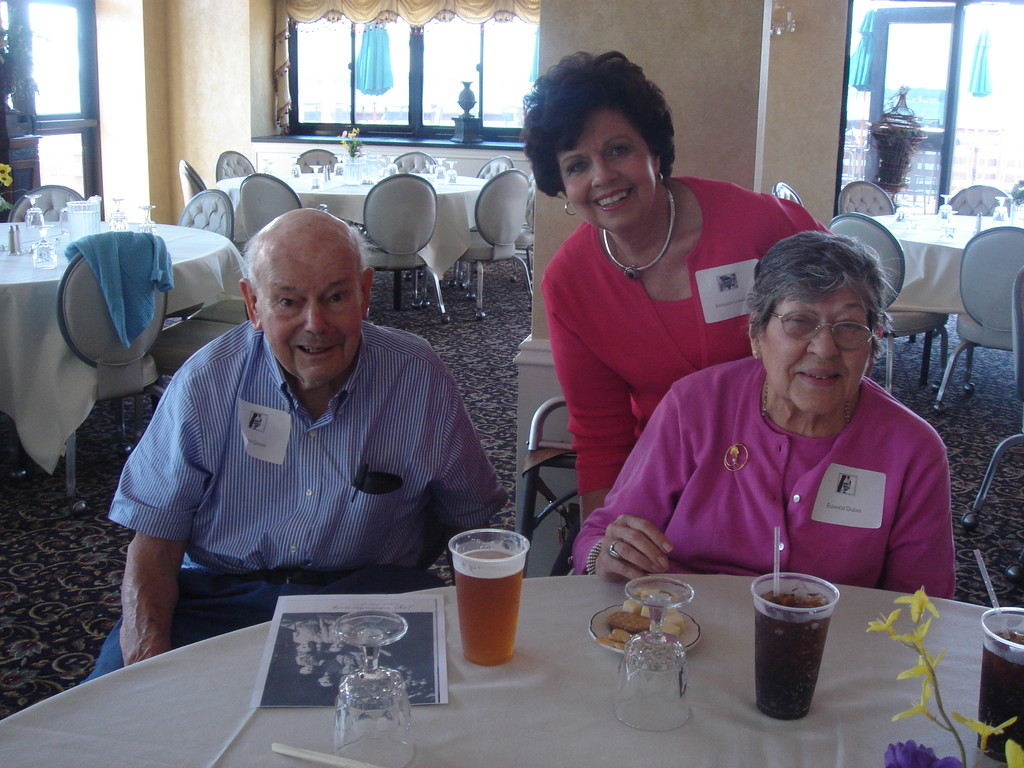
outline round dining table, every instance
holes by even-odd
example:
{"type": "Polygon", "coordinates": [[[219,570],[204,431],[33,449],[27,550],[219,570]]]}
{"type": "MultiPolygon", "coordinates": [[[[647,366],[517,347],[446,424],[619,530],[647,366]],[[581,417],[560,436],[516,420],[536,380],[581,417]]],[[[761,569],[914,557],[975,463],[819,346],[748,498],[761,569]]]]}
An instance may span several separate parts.
{"type": "MultiPolygon", "coordinates": [[[[920,679],[897,680],[898,674],[916,665],[917,655],[881,632],[867,633],[868,622],[889,614],[898,593],[839,585],[840,597],[830,628],[811,712],[803,719],[781,722],[760,713],[754,705],[754,615],[749,576],[691,575],[696,598],[682,609],[699,627],[699,639],[689,650],[691,718],[680,729],[656,733],[637,731],[617,721],[612,709],[620,654],[596,642],[589,632],[592,616],[623,600],[623,585],[592,576],[529,578],[524,581],[515,654],[509,663],[492,667],[476,666],[463,659],[454,588],[429,591],[444,596],[449,703],[412,708],[417,751],[410,768],[472,768],[672,766],[691,768],[756,765],[802,768],[882,766],[887,744],[911,739],[932,746],[939,756],[956,754],[953,738],[921,716],[893,721],[892,716],[910,708],[920,695],[920,679]]],[[[158,656],[73,688],[0,721],[0,766],[102,768],[113,765],[295,768],[297,760],[271,752],[273,742],[321,752],[332,751],[332,708],[254,708],[250,703],[270,625],[261,624],[158,656]]],[[[976,717],[982,649],[981,606],[935,599],[940,616],[932,622],[926,645],[933,654],[947,651],[938,668],[942,699],[948,710],[976,717]]],[[[966,735],[969,765],[978,756],[973,737],[966,735]]]]}
{"type": "Polygon", "coordinates": [[[953,314],[965,313],[959,287],[961,258],[966,244],[978,231],[996,226],[990,217],[952,216],[952,234],[944,233],[937,215],[911,215],[901,221],[894,215],[874,217],[900,241],[904,251],[905,263],[904,283],[899,295],[890,308],[899,311],[916,311],[953,314]]]}
{"type": "MultiPolygon", "coordinates": [[[[486,180],[459,176],[454,183],[438,182],[428,176],[437,194],[437,219],[434,235],[420,254],[429,269],[440,278],[468,249],[470,242],[470,230],[474,226],[476,201],[486,180]]],[[[323,205],[330,213],[345,220],[360,223],[363,219],[363,204],[372,184],[346,184],[343,178],[337,176],[322,182],[318,189],[313,189],[313,173],[306,173],[297,177],[282,178],[297,194],[304,207],[314,208],[323,205]]],[[[236,212],[242,177],[219,180],[216,187],[227,193],[236,207],[236,212]]],[[[245,231],[243,222],[236,221],[236,231],[245,231]]]]}
{"type": "MultiPolygon", "coordinates": [[[[95,402],[97,371],[76,357],[62,338],[57,319],[57,288],[64,269],[34,269],[27,241],[22,255],[0,252],[0,411],[13,418],[20,442],[30,457],[46,471],[52,474],[68,438],[88,416],[95,402]]],[[[209,231],[159,224],[158,233],[164,240],[173,266],[174,288],[168,294],[169,313],[217,298],[240,295],[238,283],[242,275],[241,256],[230,240],[209,231]]],[[[9,225],[0,225],[0,238],[7,243],[9,225]]],[[[67,266],[63,255],[58,259],[60,267],[67,266]]]]}

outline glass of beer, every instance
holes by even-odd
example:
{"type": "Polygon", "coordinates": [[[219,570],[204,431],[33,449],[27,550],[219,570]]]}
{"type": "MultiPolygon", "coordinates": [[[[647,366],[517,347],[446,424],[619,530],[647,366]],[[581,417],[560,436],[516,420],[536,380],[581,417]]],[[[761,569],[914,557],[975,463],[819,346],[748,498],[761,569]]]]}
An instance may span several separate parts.
{"type": "MultiPolygon", "coordinates": [[[[984,633],[978,720],[990,725],[999,725],[1015,715],[1019,717],[1024,710],[1024,608],[1001,608],[987,610],[982,616],[982,625],[984,633]]],[[[1012,739],[1018,743],[1024,743],[1024,721],[1019,720],[1007,728],[1003,734],[989,737],[986,750],[987,755],[999,761],[1005,761],[1004,750],[1007,739],[1012,739]]]]}
{"type": "Polygon", "coordinates": [[[530,543],[525,537],[515,532],[498,529],[478,529],[457,534],[449,542],[454,570],[460,629],[464,657],[472,663],[489,666],[505,664],[513,655],[523,574],[530,543]]]}
{"type": "Polygon", "coordinates": [[[809,710],[816,684],[831,616],[839,596],[839,590],[829,582],[812,576],[793,573],[780,573],[779,590],[775,591],[773,573],[756,578],[751,586],[755,607],[755,672],[757,709],[772,718],[789,720],[803,718],[809,710]]]}

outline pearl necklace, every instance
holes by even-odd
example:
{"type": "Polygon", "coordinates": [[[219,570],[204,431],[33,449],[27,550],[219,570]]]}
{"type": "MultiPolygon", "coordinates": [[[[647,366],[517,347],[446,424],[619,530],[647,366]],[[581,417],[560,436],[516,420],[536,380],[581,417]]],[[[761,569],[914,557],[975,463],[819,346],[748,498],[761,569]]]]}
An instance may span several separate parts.
{"type": "Polygon", "coordinates": [[[667,234],[663,246],[655,258],[643,266],[628,266],[618,261],[612,253],[608,238],[608,233],[606,229],[601,229],[601,240],[604,252],[610,261],[621,270],[626,278],[632,281],[639,280],[641,272],[652,267],[660,261],[667,251],[673,233],[675,217],[675,209],[674,198],[669,188],[665,186],[669,202],[669,221],[667,234]]]}

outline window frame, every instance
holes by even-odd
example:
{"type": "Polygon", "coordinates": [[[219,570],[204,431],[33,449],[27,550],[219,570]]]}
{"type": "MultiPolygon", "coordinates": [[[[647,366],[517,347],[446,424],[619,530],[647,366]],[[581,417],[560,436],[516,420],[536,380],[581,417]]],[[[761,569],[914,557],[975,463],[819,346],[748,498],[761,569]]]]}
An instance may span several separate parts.
{"type": "MultiPolygon", "coordinates": [[[[455,127],[427,125],[423,122],[424,45],[423,27],[411,26],[409,38],[410,53],[409,78],[409,122],[403,125],[350,122],[346,123],[304,122],[299,119],[300,100],[298,75],[301,64],[298,48],[297,21],[288,17],[288,59],[290,63],[288,73],[291,104],[289,111],[288,136],[337,136],[352,126],[358,126],[362,138],[391,138],[415,141],[449,141],[454,134],[455,127]]],[[[486,22],[481,25],[476,79],[473,87],[478,100],[474,110],[479,115],[484,113],[484,82],[486,75],[484,64],[486,24],[500,22],[486,22]]],[[[521,144],[521,128],[508,128],[482,125],[479,134],[482,141],[521,144]]],[[[350,62],[356,59],[356,23],[346,18],[334,23],[349,25],[350,62]]],[[[354,66],[349,66],[350,117],[354,118],[356,100],[355,75],[354,66]]],[[[457,95],[453,93],[453,103],[457,95]]]]}

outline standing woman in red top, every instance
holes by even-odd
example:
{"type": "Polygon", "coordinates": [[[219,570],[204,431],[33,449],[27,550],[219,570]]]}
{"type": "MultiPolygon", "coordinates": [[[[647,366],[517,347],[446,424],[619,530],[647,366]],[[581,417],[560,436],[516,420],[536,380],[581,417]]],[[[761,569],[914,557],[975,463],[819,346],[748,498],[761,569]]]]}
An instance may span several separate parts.
{"type": "Polygon", "coordinates": [[[583,51],[567,57],[538,79],[525,101],[524,144],[540,191],[565,197],[565,213],[581,218],[580,226],[562,245],[545,270],[542,286],[556,371],[567,402],[584,516],[601,505],[643,428],[673,381],[705,367],[750,355],[745,298],[752,286],[755,262],[776,242],[799,231],[823,228],[800,205],[719,181],[670,175],[675,157],[671,112],[660,89],[621,53],[614,51],[595,56],[583,51]]]}

